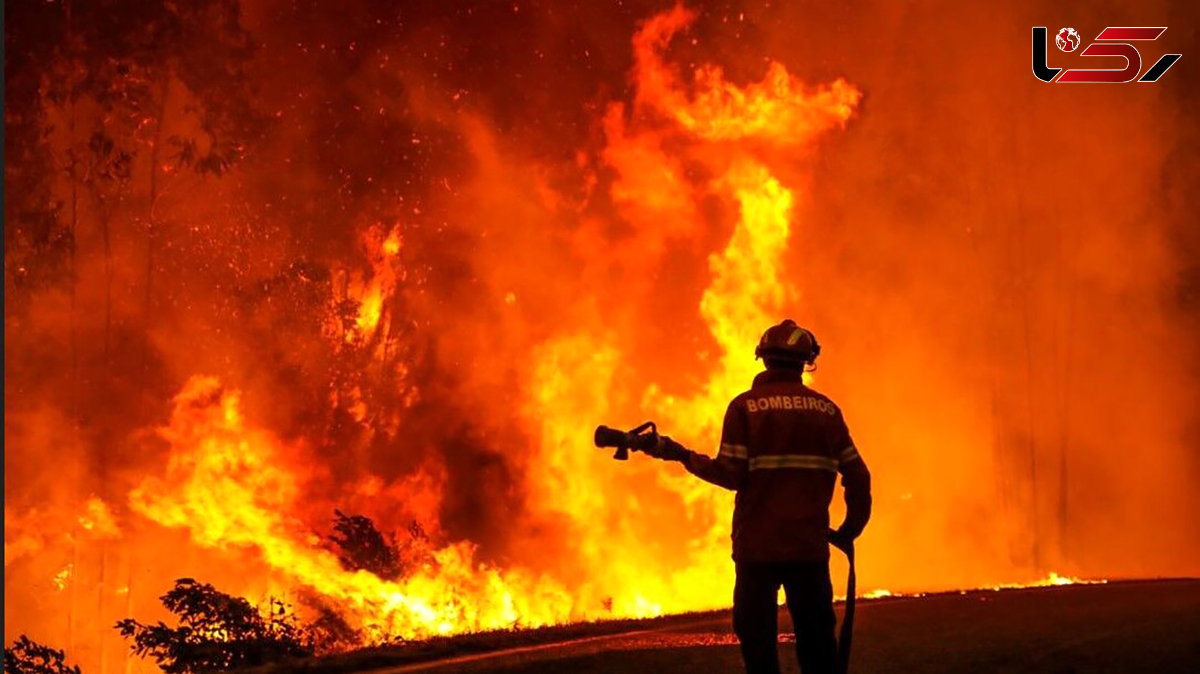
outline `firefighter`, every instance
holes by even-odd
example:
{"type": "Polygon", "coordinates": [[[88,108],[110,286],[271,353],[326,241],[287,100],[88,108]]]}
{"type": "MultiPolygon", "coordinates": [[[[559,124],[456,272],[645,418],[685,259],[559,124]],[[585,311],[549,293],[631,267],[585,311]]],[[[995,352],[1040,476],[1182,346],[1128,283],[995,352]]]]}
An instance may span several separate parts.
{"type": "Polygon", "coordinates": [[[756,376],[750,389],[736,396],[727,408],[717,458],[692,452],[664,435],[647,454],[659,459],[681,462],[689,472],[708,482],[736,492],[732,529],[732,554],[736,571],[732,618],[747,671],[751,674],[780,672],[777,651],[777,593],[782,585],[795,629],[798,661],[803,674],[824,674],[838,671],[838,660],[832,587],[829,569],[829,544],[844,548],[860,535],[871,514],[870,477],[866,464],[853,443],[840,409],[827,397],[807,387],[802,380],[804,369],[813,364],[821,349],[812,333],[788,319],[765,331],[754,355],[764,361],[765,370],[756,376]],[[845,520],[837,530],[829,529],[829,508],[840,472],[846,507],[845,520]]]}

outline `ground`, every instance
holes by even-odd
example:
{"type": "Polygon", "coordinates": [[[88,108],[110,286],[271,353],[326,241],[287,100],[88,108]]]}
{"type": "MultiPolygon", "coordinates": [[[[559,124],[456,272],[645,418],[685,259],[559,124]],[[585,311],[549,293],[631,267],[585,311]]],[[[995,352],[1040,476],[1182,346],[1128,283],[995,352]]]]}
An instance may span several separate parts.
{"type": "MultiPolygon", "coordinates": [[[[1200,579],[1123,582],[1003,591],[980,591],[859,602],[856,624],[852,672],[1022,672],[1063,674],[1081,672],[1200,672],[1200,579]]],[[[507,633],[512,637],[444,642],[439,645],[363,652],[289,665],[287,671],[400,673],[405,672],[656,672],[740,672],[742,666],[727,611],[646,621],[631,621],[612,628],[620,632],[600,635],[581,626],[566,632],[537,634],[507,633]]],[[[798,672],[791,644],[791,624],[782,612],[780,653],[784,672],[798,672]]]]}

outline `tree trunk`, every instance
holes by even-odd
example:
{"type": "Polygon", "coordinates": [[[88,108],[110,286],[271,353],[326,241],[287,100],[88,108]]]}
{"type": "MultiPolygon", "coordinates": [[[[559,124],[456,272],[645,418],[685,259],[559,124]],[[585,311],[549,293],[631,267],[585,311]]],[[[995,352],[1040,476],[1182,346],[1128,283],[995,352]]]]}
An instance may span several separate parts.
{"type": "Polygon", "coordinates": [[[111,217],[107,206],[104,202],[104,197],[100,197],[101,202],[98,209],[104,253],[104,285],[105,299],[103,355],[104,377],[105,382],[111,374],[111,356],[112,300],[112,276],[113,264],[110,231],[110,225],[111,217]]]}
{"type": "Polygon", "coordinates": [[[78,154],[75,146],[76,134],[76,95],[74,89],[76,62],[74,54],[71,6],[68,2],[65,6],[67,30],[68,56],[70,67],[70,89],[68,93],[69,105],[68,138],[70,201],[69,269],[68,273],[69,293],[69,346],[71,369],[70,396],[70,414],[72,430],[76,447],[79,443],[79,417],[78,357],[77,342],[77,264],[76,259],[78,224],[78,154]]]}
{"type": "MultiPolygon", "coordinates": [[[[70,193],[70,234],[68,251],[69,315],[70,389],[69,395],[70,421],[73,448],[77,457],[80,449],[78,365],[76,316],[77,295],[76,290],[76,248],[78,217],[78,165],[75,144],[76,122],[76,97],[75,86],[76,62],[74,50],[72,12],[71,2],[64,3],[69,66],[68,103],[69,109],[67,146],[68,150],[70,193]]],[[[76,581],[79,557],[78,540],[72,536],[72,559],[68,579],[69,585],[67,616],[67,649],[74,648],[75,614],[77,598],[76,581]]]]}
{"type": "Polygon", "coordinates": [[[164,69],[161,78],[161,88],[154,135],[151,147],[149,186],[149,203],[147,229],[147,245],[143,307],[143,346],[141,362],[139,387],[141,392],[140,399],[145,400],[149,364],[151,319],[152,313],[154,270],[157,232],[156,209],[159,192],[158,178],[159,168],[159,153],[169,93],[170,71],[164,69]]]}

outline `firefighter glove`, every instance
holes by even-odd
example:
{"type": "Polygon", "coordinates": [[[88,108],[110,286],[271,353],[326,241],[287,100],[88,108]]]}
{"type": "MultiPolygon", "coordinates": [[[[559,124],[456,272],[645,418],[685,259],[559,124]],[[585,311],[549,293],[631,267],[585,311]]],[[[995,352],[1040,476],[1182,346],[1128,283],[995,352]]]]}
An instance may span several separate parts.
{"type": "Polygon", "coordinates": [[[669,437],[670,436],[659,436],[658,441],[654,446],[643,450],[647,455],[661,460],[670,461],[685,461],[690,454],[689,450],[669,437]]]}
{"type": "Polygon", "coordinates": [[[842,551],[845,552],[852,548],[855,537],[849,533],[842,529],[835,530],[830,529],[828,533],[828,539],[830,544],[842,551]]]}

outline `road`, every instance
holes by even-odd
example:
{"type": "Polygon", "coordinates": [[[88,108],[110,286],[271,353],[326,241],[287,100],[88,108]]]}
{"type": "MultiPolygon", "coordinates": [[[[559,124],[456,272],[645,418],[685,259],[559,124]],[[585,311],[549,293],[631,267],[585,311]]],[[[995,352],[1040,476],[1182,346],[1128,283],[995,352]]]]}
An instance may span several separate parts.
{"type": "MultiPolygon", "coordinates": [[[[1135,673],[1200,672],[1200,579],[1144,581],[892,598],[859,603],[851,671],[876,673],[1023,672],[1057,674],[1090,672],[1135,673]]],[[[625,633],[448,657],[435,661],[359,670],[373,674],[404,674],[415,672],[611,673],[616,672],[742,672],[737,645],[726,613],[660,627],[654,620],[625,633]]],[[[782,612],[780,649],[783,672],[798,672],[792,647],[791,623],[782,612]]],[[[317,666],[303,671],[329,671],[317,666]]]]}

